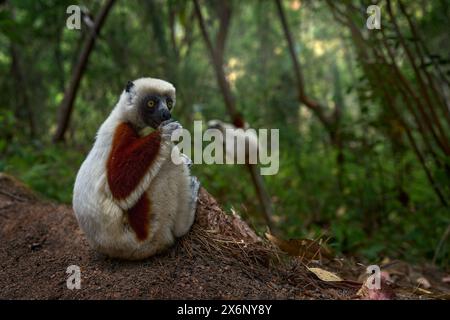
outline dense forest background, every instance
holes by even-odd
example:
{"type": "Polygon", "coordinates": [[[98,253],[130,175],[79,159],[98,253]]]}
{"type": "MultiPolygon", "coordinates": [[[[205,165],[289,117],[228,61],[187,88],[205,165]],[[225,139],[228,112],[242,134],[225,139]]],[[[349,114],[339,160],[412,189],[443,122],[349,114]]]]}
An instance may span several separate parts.
{"type": "MultiPolygon", "coordinates": [[[[273,221],[285,238],[328,238],[328,243],[335,251],[377,262],[386,257],[418,261],[432,261],[447,267],[450,260],[449,230],[450,220],[450,87],[450,3],[444,0],[386,1],[309,1],[305,0],[205,1],[160,0],[148,1],[81,1],[83,15],[81,30],[68,30],[66,9],[73,1],[7,0],[0,3],[0,170],[15,175],[49,198],[70,204],[75,174],[93,143],[96,131],[112,109],[128,80],[149,76],[171,81],[177,87],[177,104],[174,115],[186,129],[192,129],[193,120],[221,119],[230,123],[240,116],[254,128],[280,128],[280,172],[276,175],[263,177],[273,208],[273,221]],[[381,9],[381,29],[366,28],[367,6],[377,3],[381,9]]],[[[205,188],[227,208],[236,210],[260,232],[266,230],[259,199],[245,165],[196,165],[193,170],[205,188]]]]}

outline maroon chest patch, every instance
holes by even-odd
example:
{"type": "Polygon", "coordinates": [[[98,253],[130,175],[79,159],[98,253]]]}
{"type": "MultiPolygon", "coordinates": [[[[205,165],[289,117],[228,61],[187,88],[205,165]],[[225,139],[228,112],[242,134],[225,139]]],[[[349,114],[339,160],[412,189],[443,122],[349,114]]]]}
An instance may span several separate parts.
{"type": "Polygon", "coordinates": [[[116,129],[113,139],[111,151],[107,163],[107,175],[109,187],[114,198],[121,200],[129,196],[136,188],[149,169],[159,152],[161,140],[160,132],[156,131],[144,137],[140,137],[130,125],[126,123],[121,123],[116,129]]]}

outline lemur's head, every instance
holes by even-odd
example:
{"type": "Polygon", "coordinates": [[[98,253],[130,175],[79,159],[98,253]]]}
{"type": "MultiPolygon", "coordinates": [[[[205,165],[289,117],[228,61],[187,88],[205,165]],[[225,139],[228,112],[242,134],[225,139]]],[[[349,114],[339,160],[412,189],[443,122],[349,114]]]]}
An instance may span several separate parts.
{"type": "Polygon", "coordinates": [[[128,82],[119,102],[122,108],[125,118],[139,128],[149,127],[156,128],[163,122],[171,119],[171,112],[176,102],[175,89],[172,84],[163,80],[151,78],[141,78],[136,80],[128,82]]]}

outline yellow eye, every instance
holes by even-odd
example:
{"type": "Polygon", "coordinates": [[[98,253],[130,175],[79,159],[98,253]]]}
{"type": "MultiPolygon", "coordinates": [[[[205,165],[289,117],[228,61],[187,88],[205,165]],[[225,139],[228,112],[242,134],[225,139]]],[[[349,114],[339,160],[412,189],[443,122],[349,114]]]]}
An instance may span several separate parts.
{"type": "Polygon", "coordinates": [[[149,106],[147,107],[153,108],[155,106],[155,102],[153,100],[149,100],[147,104],[149,106]]]}
{"type": "Polygon", "coordinates": [[[170,99],[168,102],[167,100],[167,106],[170,110],[173,106],[173,103],[170,99]]]}

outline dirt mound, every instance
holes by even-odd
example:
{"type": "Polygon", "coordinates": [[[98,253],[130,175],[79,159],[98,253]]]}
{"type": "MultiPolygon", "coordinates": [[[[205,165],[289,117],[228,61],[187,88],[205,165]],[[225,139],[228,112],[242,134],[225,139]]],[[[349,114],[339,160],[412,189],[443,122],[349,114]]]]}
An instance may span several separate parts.
{"type": "Polygon", "coordinates": [[[130,262],[110,259],[93,251],[89,246],[77,224],[71,208],[65,205],[59,205],[39,199],[21,183],[6,175],[0,175],[0,299],[28,298],[61,299],[141,298],[146,299],[163,298],[201,298],[222,299],[245,298],[265,299],[304,298],[333,298],[337,293],[333,288],[328,291],[302,288],[310,285],[309,281],[293,283],[288,271],[273,266],[273,256],[269,248],[263,245],[258,237],[238,216],[224,214],[215,201],[205,190],[201,190],[196,222],[190,233],[164,254],[139,262],[130,262]],[[66,270],[71,264],[81,267],[81,290],[69,290],[66,285],[67,277],[66,270]]]}
{"type": "Polygon", "coordinates": [[[196,221],[191,231],[166,253],[143,261],[133,262],[110,259],[92,250],[77,225],[71,207],[40,199],[25,186],[9,176],[0,173],[0,299],[191,299],[343,299],[354,298],[359,284],[343,283],[338,285],[321,281],[305,268],[298,259],[280,259],[279,252],[256,235],[251,228],[236,215],[224,213],[213,198],[203,188],[200,193],[196,221]],[[81,289],[69,290],[66,285],[68,275],[66,271],[71,264],[81,267],[81,289]]]}

